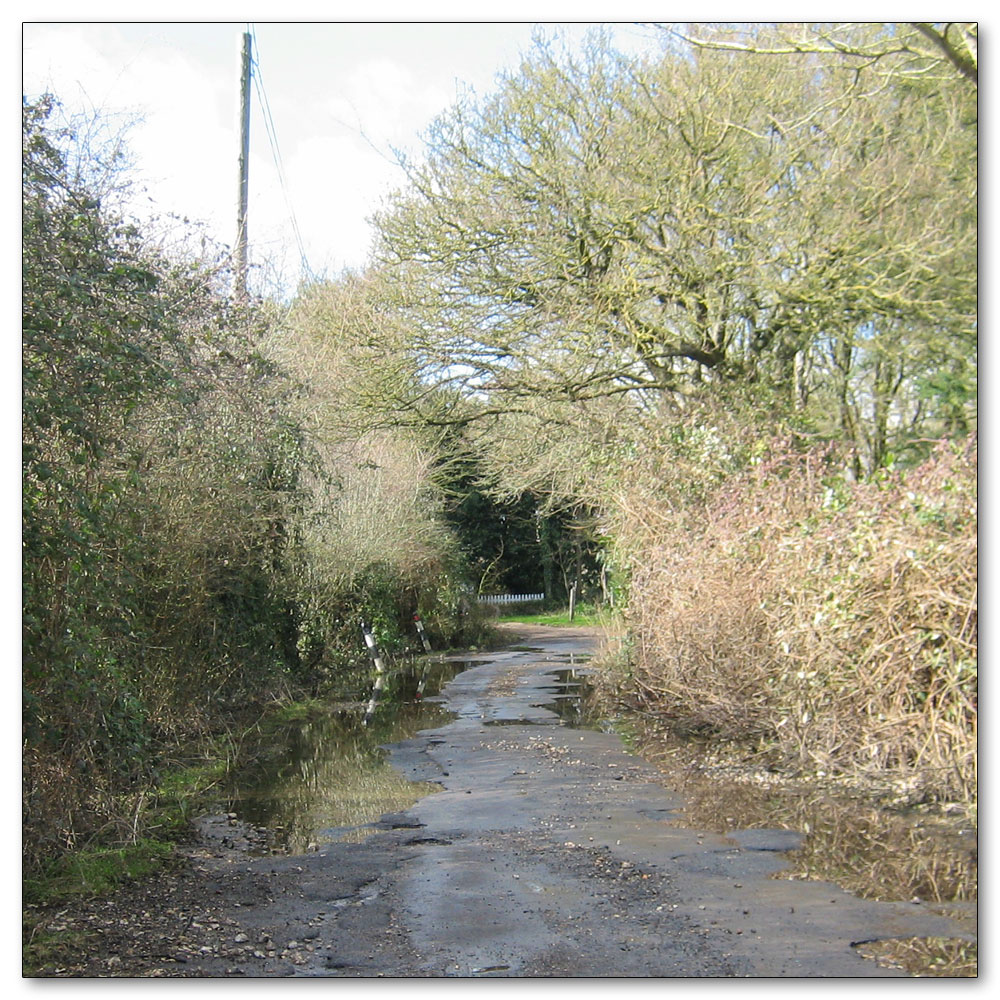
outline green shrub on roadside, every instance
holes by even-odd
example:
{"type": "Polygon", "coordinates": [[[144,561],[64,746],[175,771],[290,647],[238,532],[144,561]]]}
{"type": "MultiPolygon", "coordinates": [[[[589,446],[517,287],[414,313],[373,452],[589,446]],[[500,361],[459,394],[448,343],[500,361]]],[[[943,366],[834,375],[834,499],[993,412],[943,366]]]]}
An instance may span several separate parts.
{"type": "Polygon", "coordinates": [[[266,303],[230,297],[225,261],[173,260],[117,211],[106,190],[94,184],[72,129],[58,121],[58,102],[47,97],[23,111],[23,463],[22,496],[23,587],[23,854],[26,874],[52,870],[66,855],[135,845],[149,824],[177,830],[192,797],[181,794],[164,817],[172,793],[159,786],[169,760],[191,741],[212,741],[241,711],[312,692],[339,673],[368,669],[359,621],[371,619],[388,654],[414,646],[412,614],[420,607],[442,642],[454,641],[464,627],[448,606],[460,571],[439,518],[440,496],[433,479],[434,451],[411,434],[359,428],[337,407],[340,376],[282,364],[271,348],[283,314],[266,303]]]}
{"type": "Polygon", "coordinates": [[[160,869],[173,853],[173,844],[143,838],[123,847],[82,850],[59,858],[42,870],[39,877],[25,879],[23,900],[27,903],[44,903],[54,900],[60,901],[80,897],[88,898],[105,894],[123,882],[144,877],[160,869]]]}

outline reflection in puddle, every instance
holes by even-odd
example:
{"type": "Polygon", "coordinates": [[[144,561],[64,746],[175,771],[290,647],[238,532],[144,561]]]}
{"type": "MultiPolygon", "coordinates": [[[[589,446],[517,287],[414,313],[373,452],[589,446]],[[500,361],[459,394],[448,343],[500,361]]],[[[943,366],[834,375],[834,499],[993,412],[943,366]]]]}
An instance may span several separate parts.
{"type": "Polygon", "coordinates": [[[440,790],[437,784],[407,781],[390,764],[382,745],[408,739],[419,731],[448,724],[454,717],[432,699],[442,685],[468,665],[461,662],[436,660],[387,672],[380,702],[369,716],[365,711],[364,692],[358,692],[357,700],[316,706],[306,717],[266,728],[246,749],[249,763],[233,772],[223,792],[225,809],[265,834],[265,845],[255,853],[301,853],[330,841],[360,841],[373,832],[369,825],[387,813],[404,811],[425,795],[440,790]]]}
{"type": "MultiPolygon", "coordinates": [[[[685,805],[674,823],[724,834],[743,829],[780,828],[805,834],[801,847],[786,854],[791,866],[777,877],[831,881],[859,897],[876,900],[918,900],[958,922],[968,933],[976,933],[978,882],[978,852],[976,822],[945,815],[928,808],[888,809],[819,787],[780,780],[776,774],[750,768],[723,774],[710,772],[711,748],[649,729],[633,734],[636,752],[662,770],[665,782],[684,797],[685,805]]],[[[975,975],[976,946],[962,940],[887,942],[870,950],[886,965],[905,969],[912,974],[956,976],[975,975]]]]}
{"type": "MultiPolygon", "coordinates": [[[[553,717],[531,714],[491,718],[482,724],[486,726],[564,726],[574,728],[601,730],[608,727],[603,721],[591,686],[587,678],[591,671],[573,666],[568,668],[555,670],[546,675],[546,680],[532,684],[533,690],[544,691],[544,695],[529,703],[532,708],[543,708],[553,713],[553,717]]],[[[489,694],[501,698],[513,695],[516,688],[516,673],[491,684],[489,694]]],[[[549,658],[581,663],[590,657],[568,655],[549,658]]]]}
{"type": "Polygon", "coordinates": [[[557,714],[560,724],[573,728],[600,730],[606,728],[602,716],[601,707],[588,680],[589,671],[581,671],[572,667],[554,672],[554,681],[551,687],[553,699],[538,704],[557,714]]]}
{"type": "Polygon", "coordinates": [[[835,794],[824,788],[779,781],[775,775],[748,770],[740,777],[707,774],[697,758],[698,748],[691,744],[669,746],[662,735],[654,744],[640,738],[639,752],[669,775],[670,784],[685,796],[684,824],[721,833],[744,828],[777,827],[805,833],[803,846],[788,855],[798,868],[797,877],[829,879],[866,898],[880,900],[919,899],[926,902],[965,902],[977,898],[977,843],[975,827],[916,808],[894,811],[835,794]]]}

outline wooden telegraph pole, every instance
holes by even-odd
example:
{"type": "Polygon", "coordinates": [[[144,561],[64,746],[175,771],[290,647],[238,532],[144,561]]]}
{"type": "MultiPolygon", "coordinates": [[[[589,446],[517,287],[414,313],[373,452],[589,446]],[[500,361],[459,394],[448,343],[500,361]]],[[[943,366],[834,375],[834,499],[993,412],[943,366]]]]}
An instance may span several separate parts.
{"type": "Polygon", "coordinates": [[[251,34],[245,32],[242,36],[241,53],[240,103],[239,121],[240,133],[239,179],[237,233],[234,256],[235,284],[235,294],[238,299],[245,299],[247,294],[248,241],[247,217],[248,207],[249,173],[250,82],[251,72],[251,34]]]}

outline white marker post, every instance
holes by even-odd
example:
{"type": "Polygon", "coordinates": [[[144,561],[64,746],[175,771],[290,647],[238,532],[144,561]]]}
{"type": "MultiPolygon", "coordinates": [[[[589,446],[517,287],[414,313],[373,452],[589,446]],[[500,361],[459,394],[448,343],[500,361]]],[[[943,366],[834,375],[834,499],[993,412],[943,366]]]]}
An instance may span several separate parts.
{"type": "Polygon", "coordinates": [[[413,617],[414,622],[424,648],[425,652],[429,654],[432,650],[431,645],[425,631],[420,615],[415,613],[413,617]]]}
{"type": "Polygon", "coordinates": [[[362,723],[367,726],[375,712],[379,695],[384,685],[385,673],[384,665],[371,628],[366,622],[362,621],[361,625],[364,638],[368,651],[376,670],[376,677],[373,689],[362,723]]]}
{"type": "MultiPolygon", "coordinates": [[[[430,654],[432,650],[431,645],[425,631],[424,626],[419,614],[415,613],[413,619],[420,637],[426,654],[430,654]]],[[[421,673],[417,688],[415,694],[415,700],[420,701],[423,696],[426,684],[428,668],[428,664],[425,660],[421,673]]]]}

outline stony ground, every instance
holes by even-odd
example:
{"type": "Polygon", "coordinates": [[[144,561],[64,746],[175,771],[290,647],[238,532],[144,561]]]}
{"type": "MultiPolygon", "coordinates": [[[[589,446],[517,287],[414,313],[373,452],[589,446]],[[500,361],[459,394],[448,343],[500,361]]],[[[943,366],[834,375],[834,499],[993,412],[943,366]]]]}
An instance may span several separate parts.
{"type": "Polygon", "coordinates": [[[320,843],[317,850],[299,856],[257,857],[252,852],[254,833],[227,816],[206,817],[175,871],[127,886],[111,898],[51,911],[43,923],[49,930],[73,933],[80,945],[65,963],[46,972],[54,976],[177,977],[599,977],[892,976],[860,956],[858,943],[907,936],[960,934],[950,922],[920,904],[864,902],[829,884],[782,879],[782,852],[796,846],[799,836],[787,830],[730,830],[725,836],[683,828],[676,820],[681,801],[611,733],[566,727],[548,707],[559,694],[556,671],[582,666],[595,641],[587,631],[533,629],[524,645],[493,655],[455,677],[440,697],[456,721],[391,747],[391,760],[406,776],[442,786],[405,813],[384,816],[361,843],[320,843]]]}

